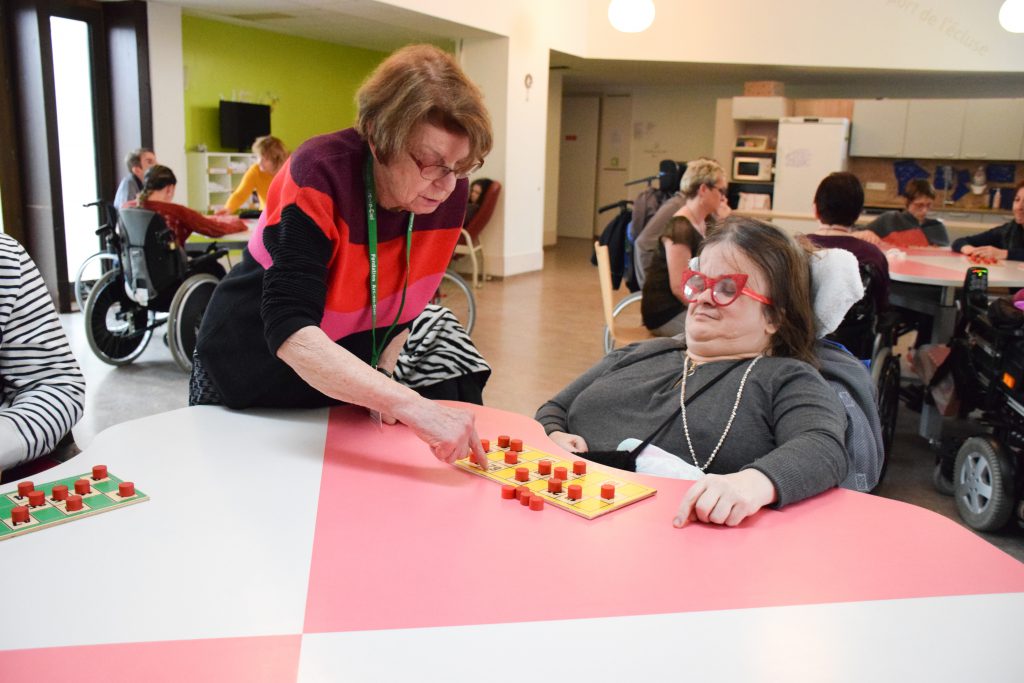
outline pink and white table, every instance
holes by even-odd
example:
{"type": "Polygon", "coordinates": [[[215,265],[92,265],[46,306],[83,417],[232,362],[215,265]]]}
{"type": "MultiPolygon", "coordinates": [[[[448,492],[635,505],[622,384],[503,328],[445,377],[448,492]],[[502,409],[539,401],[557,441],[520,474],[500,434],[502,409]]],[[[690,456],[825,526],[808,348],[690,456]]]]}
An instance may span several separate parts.
{"type": "MultiPolygon", "coordinates": [[[[782,511],[763,511],[740,527],[670,526],[675,507],[689,483],[637,476],[660,490],[656,496],[591,522],[551,507],[537,513],[500,498],[497,484],[436,462],[404,426],[377,428],[361,409],[241,413],[208,407],[178,410],[114,427],[99,435],[85,453],[47,473],[42,481],[73,474],[101,461],[152,496],[146,503],[5,541],[0,550],[6,580],[0,642],[0,680],[149,681],[443,681],[598,680],[672,680],[903,681],[1020,680],[1017,626],[1024,609],[1024,566],[941,515],[901,503],[838,489],[782,511]]],[[[475,407],[481,436],[510,433],[543,450],[556,451],[532,419],[475,407]]]]}

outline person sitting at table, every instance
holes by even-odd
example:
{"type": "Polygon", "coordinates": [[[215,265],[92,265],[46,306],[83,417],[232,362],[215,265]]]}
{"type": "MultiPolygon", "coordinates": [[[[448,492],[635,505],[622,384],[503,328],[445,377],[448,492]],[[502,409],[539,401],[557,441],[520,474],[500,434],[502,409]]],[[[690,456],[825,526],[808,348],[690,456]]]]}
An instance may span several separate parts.
{"type": "Polygon", "coordinates": [[[1008,222],[981,233],[957,239],[952,245],[952,250],[979,260],[1005,260],[1024,261],[1024,180],[1016,184],[1014,198],[1012,206],[1013,218],[1008,222]]]}
{"type": "Polygon", "coordinates": [[[914,179],[907,182],[903,192],[906,208],[900,211],[890,211],[882,214],[866,226],[866,230],[872,231],[883,240],[894,233],[912,230],[920,230],[930,245],[947,246],[951,242],[945,226],[940,220],[926,217],[931,209],[936,195],[929,181],[925,179],[914,179]]]}
{"type": "MultiPolygon", "coordinates": [[[[651,435],[645,442],[657,448],[649,455],[680,478],[699,479],[683,498],[674,524],[681,526],[692,520],[734,526],[764,506],[782,507],[838,485],[846,477],[848,465],[845,447],[846,413],[836,394],[815,368],[815,315],[811,304],[810,252],[774,226],[751,219],[732,217],[706,237],[695,265],[680,275],[688,304],[685,336],[644,342],[613,351],[540,408],[535,418],[558,446],[602,463],[602,453],[616,452],[624,438],[651,435]]],[[[603,462],[642,470],[650,446],[633,462],[603,462]]]]}
{"type": "Polygon", "coordinates": [[[702,158],[689,162],[680,184],[680,190],[684,203],[657,237],[657,246],[646,269],[642,291],[641,310],[643,324],[656,336],[673,336],[682,333],[687,319],[685,295],[682,290],[682,276],[690,259],[697,251],[707,232],[707,218],[722,206],[727,190],[724,169],[714,160],[702,158]]]}
{"type": "Polygon", "coordinates": [[[862,266],[869,268],[873,271],[871,296],[874,300],[876,312],[887,310],[890,285],[888,262],[881,250],[870,240],[862,239],[853,227],[863,208],[864,200],[863,188],[858,178],[850,172],[834,172],[824,178],[819,184],[814,197],[814,212],[820,226],[806,237],[819,248],[839,248],[852,252],[862,266]]]}
{"type": "Polygon", "coordinates": [[[425,443],[437,459],[450,463],[471,453],[484,459],[472,412],[431,401],[390,379],[410,325],[434,296],[460,235],[467,204],[468,176],[481,166],[492,145],[491,123],[481,93],[450,54],[432,45],[404,47],[384,60],[358,90],[357,127],[311,138],[291,155],[271,185],[267,205],[242,260],[218,286],[203,317],[190,381],[190,404],[222,404],[235,409],[254,407],[300,408],[348,403],[364,406],[388,422],[402,421],[425,443]]]}
{"type": "Polygon", "coordinates": [[[120,182],[116,191],[113,204],[115,209],[119,209],[126,203],[132,200],[142,190],[144,173],[157,163],[154,151],[148,148],[138,148],[129,153],[124,160],[128,173],[120,182]]]}
{"type": "Polygon", "coordinates": [[[78,450],[66,438],[83,414],[85,397],[85,380],[70,347],[49,294],[37,268],[22,246],[10,236],[0,233],[0,472],[0,481],[4,482],[18,478],[15,473],[36,464],[35,459],[50,453],[66,442],[69,449],[64,455],[74,455],[78,450]]]}
{"type": "Polygon", "coordinates": [[[248,168],[239,184],[230,196],[224,206],[216,211],[216,215],[234,214],[256,191],[261,209],[266,206],[267,196],[273,178],[283,165],[288,156],[288,152],[282,141],[270,135],[256,138],[252,146],[252,151],[257,157],[257,162],[248,168]]]}

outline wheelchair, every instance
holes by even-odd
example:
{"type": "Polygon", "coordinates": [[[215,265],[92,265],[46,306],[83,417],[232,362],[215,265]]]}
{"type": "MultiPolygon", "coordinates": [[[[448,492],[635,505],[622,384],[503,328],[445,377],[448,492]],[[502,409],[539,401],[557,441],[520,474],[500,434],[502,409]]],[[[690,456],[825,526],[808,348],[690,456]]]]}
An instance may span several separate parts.
{"type": "Polygon", "coordinates": [[[986,269],[973,267],[968,270],[961,298],[961,314],[948,358],[937,370],[932,385],[951,372],[960,404],[958,413],[961,418],[980,411],[980,419],[971,419],[970,423],[985,425],[984,433],[968,437],[956,448],[940,454],[936,469],[937,489],[940,476],[950,486],[960,518],[970,527],[979,531],[996,531],[1005,526],[1016,512],[1018,523],[1024,524],[1024,318],[1009,321],[996,314],[1000,305],[1011,307],[1007,300],[990,302],[987,296],[986,269]]]}
{"type": "Polygon", "coordinates": [[[116,228],[109,237],[111,248],[117,256],[117,264],[96,281],[88,295],[84,309],[87,339],[92,352],[103,362],[117,366],[130,364],[143,353],[155,329],[167,323],[167,343],[176,364],[186,371],[190,371],[200,322],[216,286],[225,273],[218,260],[227,254],[227,250],[211,244],[201,251],[187,252],[177,242],[173,233],[159,214],[140,208],[123,208],[118,213],[116,228]]]}
{"type": "Polygon", "coordinates": [[[874,294],[880,275],[869,265],[861,263],[859,267],[861,279],[864,286],[865,296],[851,307],[837,329],[825,338],[842,345],[869,368],[875,391],[885,457],[883,461],[879,482],[883,479],[890,457],[899,408],[901,375],[900,368],[900,356],[893,353],[895,342],[901,334],[905,333],[891,313],[878,311],[874,294]]]}

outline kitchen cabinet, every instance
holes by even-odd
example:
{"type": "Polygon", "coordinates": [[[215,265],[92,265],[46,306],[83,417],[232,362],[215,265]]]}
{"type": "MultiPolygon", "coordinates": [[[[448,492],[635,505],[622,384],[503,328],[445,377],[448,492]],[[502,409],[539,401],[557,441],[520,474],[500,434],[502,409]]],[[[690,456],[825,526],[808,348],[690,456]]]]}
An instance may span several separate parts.
{"type": "Polygon", "coordinates": [[[732,114],[734,120],[778,120],[792,114],[792,102],[784,97],[770,97],[742,96],[744,97],[733,97],[732,114]]]}
{"type": "MultiPolygon", "coordinates": [[[[200,213],[206,214],[223,207],[230,195],[238,185],[247,169],[257,161],[255,154],[245,153],[189,152],[187,156],[188,164],[188,190],[189,206],[200,213]]],[[[258,202],[254,207],[243,204],[242,208],[258,208],[258,202]]]]}
{"type": "Polygon", "coordinates": [[[998,160],[1010,160],[1021,159],[1021,148],[1024,141],[1024,99],[976,99],[967,101],[961,143],[960,158],[967,159],[998,160]]]}
{"type": "Polygon", "coordinates": [[[907,108],[906,129],[902,157],[922,159],[954,159],[959,157],[961,140],[968,100],[940,99],[911,99],[907,108]]]}
{"type": "Polygon", "coordinates": [[[903,155],[907,116],[909,101],[904,99],[861,99],[854,101],[851,132],[850,155],[869,157],[898,157],[903,155]]]}

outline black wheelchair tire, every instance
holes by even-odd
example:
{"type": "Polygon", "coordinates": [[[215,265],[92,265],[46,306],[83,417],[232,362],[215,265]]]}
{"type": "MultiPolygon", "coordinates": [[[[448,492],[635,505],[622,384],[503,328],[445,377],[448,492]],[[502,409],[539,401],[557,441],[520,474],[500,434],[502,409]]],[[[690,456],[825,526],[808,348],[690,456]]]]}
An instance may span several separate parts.
{"type": "Polygon", "coordinates": [[[980,531],[995,531],[1006,525],[1012,513],[1014,505],[1012,466],[1001,445],[992,437],[976,436],[967,439],[958,451],[954,468],[954,498],[958,512],[965,523],[973,529],[980,531]]]}
{"type": "Polygon", "coordinates": [[[84,313],[87,341],[94,354],[105,363],[116,366],[130,364],[143,353],[152,335],[150,324],[151,315],[148,309],[129,299],[124,290],[123,276],[119,268],[104,274],[94,285],[87,298],[84,313]]]}
{"type": "Polygon", "coordinates": [[[199,328],[203,316],[219,280],[216,276],[207,273],[200,273],[187,278],[176,291],[169,308],[168,321],[168,346],[177,365],[187,372],[192,372],[192,356],[195,349],[199,328]]]}

